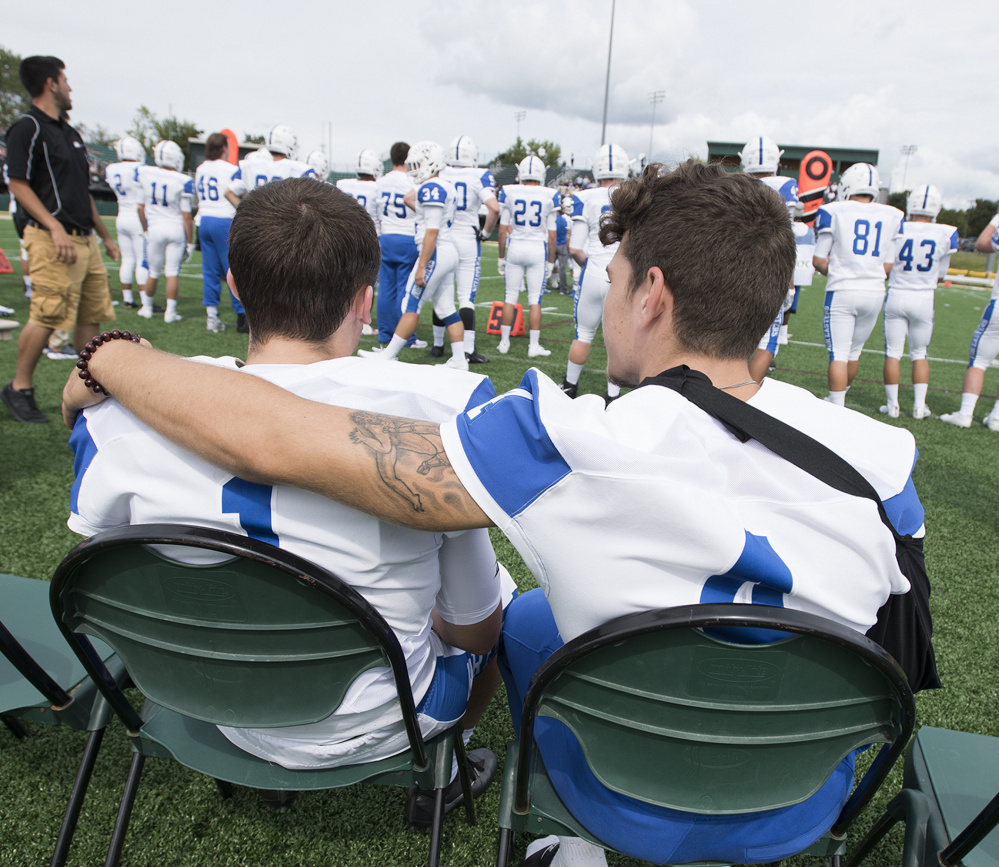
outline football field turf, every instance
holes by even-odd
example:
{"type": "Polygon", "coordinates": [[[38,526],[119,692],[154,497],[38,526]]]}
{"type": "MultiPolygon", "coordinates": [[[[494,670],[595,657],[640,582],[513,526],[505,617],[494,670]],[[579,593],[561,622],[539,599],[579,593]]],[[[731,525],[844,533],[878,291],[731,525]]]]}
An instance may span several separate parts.
{"type": "MultiPolygon", "coordinates": [[[[935,642],[944,689],[917,697],[918,722],[997,736],[997,630],[999,623],[999,436],[980,423],[991,409],[999,381],[999,369],[989,369],[972,429],[960,431],[933,418],[916,422],[904,412],[911,409],[910,365],[904,358],[900,400],[904,416],[889,422],[913,430],[920,453],[914,479],[926,511],[926,560],[933,587],[935,642]]],[[[425,863],[428,838],[402,827],[403,790],[371,786],[303,794],[295,808],[280,816],[263,811],[255,792],[240,788],[231,800],[221,800],[212,781],[166,760],[148,761],[125,848],[126,865],[397,865],[425,863]]],[[[45,580],[78,538],[65,527],[73,472],[67,431],[59,421],[59,394],[73,363],[42,358],[35,379],[38,405],[54,420],[48,425],[19,425],[0,407],[0,571],[45,580]]],[[[48,862],[85,738],[78,732],[31,724],[32,737],[21,743],[0,726],[0,865],[33,865],[48,862]]],[[[935,416],[958,408],[969,342],[990,293],[956,286],[938,290],[928,403],[935,416]]],[[[119,306],[116,326],[137,330],[159,348],[182,354],[244,355],[248,338],[235,332],[235,317],[226,301],[221,308],[227,331],[207,334],[201,300],[200,257],[195,260],[183,268],[179,309],[183,322],[146,321],[119,306]]],[[[102,863],[130,755],[124,730],[114,721],[97,764],[69,862],[75,865],[102,863]]],[[[827,355],[821,337],[822,277],[803,292],[797,314],[791,318],[791,344],[781,348],[774,376],[825,396],[827,355]]],[[[492,362],[472,369],[491,376],[498,392],[516,386],[528,364],[526,337],[514,339],[508,356],[496,355],[497,336],[483,334],[490,302],[502,298],[502,279],[496,274],[496,244],[484,245],[477,346],[492,362]]],[[[446,822],[442,862],[452,865],[481,865],[495,862],[498,783],[478,802],[480,822],[470,829],[455,811],[446,822]]],[[[531,361],[557,381],[562,378],[572,334],[572,298],[554,293],[543,296],[542,344],[553,351],[550,357],[531,361]]],[[[880,324],[863,355],[859,376],[848,396],[848,408],[876,416],[883,399],[880,324]]],[[[0,275],[0,304],[15,308],[18,322],[27,318],[12,223],[0,217],[0,246],[15,265],[14,275],[0,275]]],[[[475,734],[471,747],[488,746],[501,758],[512,731],[502,689],[475,734]]],[[[579,391],[603,393],[605,356],[599,332],[579,391]]],[[[534,581],[502,534],[492,531],[497,552],[523,589],[534,581]]],[[[894,831],[867,862],[875,866],[900,863],[902,833],[894,831]]],[[[880,797],[859,823],[854,841],[901,784],[899,768],[880,797]]],[[[0,342],[0,377],[5,384],[13,374],[16,350],[16,339],[0,342]]],[[[406,350],[402,360],[430,364],[427,350],[406,350]]],[[[418,335],[430,340],[429,311],[424,311],[418,335]]],[[[117,267],[109,263],[113,294],[119,301],[117,267]]],[[[612,866],[639,863],[611,855],[612,866]]],[[[157,300],[165,298],[162,279],[157,300]]]]}

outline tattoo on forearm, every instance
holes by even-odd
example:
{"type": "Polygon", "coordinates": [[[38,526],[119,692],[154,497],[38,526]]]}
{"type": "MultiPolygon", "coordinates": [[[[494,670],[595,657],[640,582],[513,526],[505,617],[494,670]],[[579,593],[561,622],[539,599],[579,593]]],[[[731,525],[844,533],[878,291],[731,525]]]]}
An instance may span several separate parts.
{"type": "Polygon", "coordinates": [[[379,477],[386,488],[409,505],[413,511],[422,512],[424,508],[421,497],[400,475],[400,469],[405,476],[405,464],[412,460],[411,454],[422,460],[415,470],[419,475],[431,478],[431,471],[438,468],[450,469],[450,464],[443,449],[438,425],[430,422],[416,421],[402,421],[393,417],[369,412],[358,411],[351,413],[351,420],[357,427],[349,434],[352,443],[365,446],[373,453],[379,477]]]}

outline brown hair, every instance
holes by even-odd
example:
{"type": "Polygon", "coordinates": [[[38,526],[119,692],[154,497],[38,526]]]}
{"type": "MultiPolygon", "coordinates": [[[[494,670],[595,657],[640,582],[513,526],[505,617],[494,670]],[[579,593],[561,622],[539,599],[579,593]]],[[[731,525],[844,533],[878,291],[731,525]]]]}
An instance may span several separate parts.
{"type": "Polygon", "coordinates": [[[400,141],[393,144],[390,150],[390,158],[393,166],[402,166],[406,165],[407,157],[409,152],[410,146],[405,142],[400,141]]]}
{"type": "Polygon", "coordinates": [[[44,91],[47,80],[51,78],[57,82],[61,71],[65,69],[65,65],[59,58],[52,56],[30,56],[21,60],[19,67],[19,79],[32,99],[36,98],[44,91]]]}
{"type": "Polygon", "coordinates": [[[228,139],[220,133],[216,132],[209,135],[206,141],[205,156],[205,160],[216,160],[221,158],[223,152],[228,148],[228,139]]]}
{"type": "Polygon", "coordinates": [[[326,340],[340,327],[358,291],[376,282],[380,263],[380,248],[374,224],[366,210],[351,196],[311,177],[273,181],[255,188],[243,198],[230,226],[229,264],[244,307],[253,343],[263,342],[275,336],[314,341],[326,340]]]}
{"type": "Polygon", "coordinates": [[[778,313],[792,281],[797,247],[784,202],[778,193],[747,174],[726,172],[718,166],[690,162],[667,173],[659,164],[648,165],[640,177],[624,182],[611,196],[611,207],[599,231],[604,245],[627,238],[620,250],[631,265],[635,289],[653,266],[660,268],[674,299],[674,334],[683,349],[716,358],[749,358],[778,313]]]}

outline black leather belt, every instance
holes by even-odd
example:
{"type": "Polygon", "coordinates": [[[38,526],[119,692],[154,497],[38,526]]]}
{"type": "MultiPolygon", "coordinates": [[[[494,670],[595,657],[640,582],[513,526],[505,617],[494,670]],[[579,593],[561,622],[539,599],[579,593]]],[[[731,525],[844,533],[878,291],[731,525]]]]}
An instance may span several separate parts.
{"type": "MultiPolygon", "coordinates": [[[[89,229],[72,228],[63,226],[64,230],[70,235],[85,237],[91,235],[93,230],[89,229]]],[[[26,225],[48,231],[47,229],[36,221],[29,218],[26,225]]]]}

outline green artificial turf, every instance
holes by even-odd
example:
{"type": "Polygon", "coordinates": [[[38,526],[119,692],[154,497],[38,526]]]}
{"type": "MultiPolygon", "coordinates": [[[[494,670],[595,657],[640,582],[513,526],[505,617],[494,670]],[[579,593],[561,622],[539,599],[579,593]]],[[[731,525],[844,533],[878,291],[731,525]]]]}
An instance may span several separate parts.
{"type": "MultiPolygon", "coordinates": [[[[938,659],[945,689],[917,697],[919,722],[998,736],[996,630],[999,619],[999,436],[980,425],[996,394],[999,372],[990,369],[973,428],[959,431],[933,418],[917,422],[907,415],[888,422],[914,431],[920,454],[914,477],[927,513],[926,559],[932,583],[938,659]]],[[[153,759],[147,763],[126,846],[126,865],[202,864],[209,865],[332,864],[353,867],[424,863],[429,838],[403,829],[403,790],[365,786],[339,792],[304,793],[295,807],[283,816],[264,812],[254,791],[239,789],[232,800],[221,800],[212,781],[172,762],[153,759]]],[[[54,418],[50,425],[20,425],[0,407],[0,571],[44,580],[78,538],[65,527],[73,471],[67,431],[58,421],[59,394],[73,362],[41,359],[36,376],[38,406],[54,418]]],[[[31,724],[32,738],[20,742],[0,727],[0,865],[47,864],[85,738],[77,732],[31,724]]],[[[928,403],[935,415],[958,408],[969,341],[990,293],[956,286],[938,290],[928,403]]],[[[206,333],[202,303],[199,258],[183,268],[179,323],[147,322],[119,306],[117,326],[139,331],[158,347],[182,354],[242,355],[248,338],[235,332],[235,317],[226,301],[220,310],[230,329],[221,334],[206,333]]],[[[102,863],[129,759],[127,738],[117,721],[111,725],[94,776],[69,861],[71,865],[102,863]]],[[[781,349],[773,376],[825,395],[827,355],[821,339],[822,278],[803,292],[798,314],[791,318],[791,343],[781,349]]],[[[449,865],[481,865],[495,862],[498,783],[478,802],[480,822],[467,828],[456,811],[446,822],[443,859],[449,865]]],[[[545,294],[542,342],[553,354],[532,364],[560,381],[573,334],[571,297],[545,294]]],[[[860,374],[848,396],[848,407],[880,418],[882,345],[878,326],[862,359],[860,374]]],[[[515,386],[528,366],[526,337],[515,339],[507,357],[495,354],[498,337],[479,333],[476,346],[493,361],[475,370],[490,374],[499,392],[515,386]]],[[[17,264],[17,246],[11,222],[0,218],[0,246],[15,265],[15,275],[0,275],[0,304],[16,309],[15,319],[25,321],[27,308],[17,264]]],[[[512,731],[502,689],[476,732],[472,746],[489,746],[501,758],[512,731]]],[[[484,329],[489,303],[502,297],[502,281],[495,272],[496,245],[484,245],[478,326],[484,329]]],[[[580,383],[580,392],[603,393],[605,356],[599,333],[580,383]]],[[[493,530],[495,550],[523,589],[534,582],[508,541],[493,530]]],[[[883,867],[900,861],[901,834],[896,829],[867,862],[883,867]]],[[[864,830],[902,782],[899,769],[856,828],[864,830]]],[[[17,340],[0,342],[0,381],[12,377],[17,340]]],[[[900,400],[904,411],[911,406],[910,369],[904,359],[900,400]]],[[[431,364],[425,350],[405,350],[403,360],[431,364]]],[[[608,861],[617,867],[639,863],[611,854],[608,861]]],[[[420,336],[430,339],[429,310],[420,325],[420,336]]],[[[109,264],[113,292],[120,300],[116,267],[109,264]]]]}

